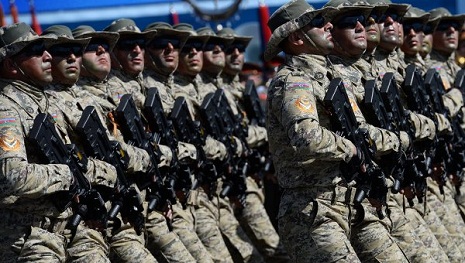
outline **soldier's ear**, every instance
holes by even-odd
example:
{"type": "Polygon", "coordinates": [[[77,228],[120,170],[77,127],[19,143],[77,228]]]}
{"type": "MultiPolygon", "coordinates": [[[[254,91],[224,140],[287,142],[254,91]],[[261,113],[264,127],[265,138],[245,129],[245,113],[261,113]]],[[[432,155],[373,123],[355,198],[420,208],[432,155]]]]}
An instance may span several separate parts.
{"type": "Polygon", "coordinates": [[[2,63],[2,70],[9,73],[13,73],[16,74],[17,72],[17,66],[15,62],[11,57],[7,57],[9,58],[4,59],[2,63]]]}
{"type": "Polygon", "coordinates": [[[299,30],[292,33],[288,36],[288,41],[294,45],[301,45],[305,42],[303,42],[303,38],[301,36],[300,30],[299,30]]]}

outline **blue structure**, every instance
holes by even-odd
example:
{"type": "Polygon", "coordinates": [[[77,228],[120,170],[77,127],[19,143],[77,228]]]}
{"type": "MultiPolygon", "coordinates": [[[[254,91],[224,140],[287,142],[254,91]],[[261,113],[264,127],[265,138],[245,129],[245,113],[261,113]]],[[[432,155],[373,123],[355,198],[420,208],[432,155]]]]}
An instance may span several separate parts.
{"type": "MultiPolygon", "coordinates": [[[[230,17],[221,21],[205,21],[195,14],[193,9],[185,0],[101,0],[97,1],[87,0],[76,1],[66,0],[59,1],[53,0],[35,0],[34,4],[38,20],[43,29],[55,24],[67,25],[72,29],[80,25],[85,24],[92,26],[97,30],[101,30],[114,20],[122,17],[134,19],[138,26],[142,29],[151,22],[158,21],[173,23],[171,12],[175,12],[180,22],[186,22],[191,24],[196,28],[207,26],[218,29],[225,26],[233,28],[241,34],[254,36],[247,51],[246,61],[258,61],[263,46],[260,35],[261,30],[259,22],[259,2],[267,4],[270,15],[288,0],[242,0],[238,10],[230,17]]],[[[442,6],[448,9],[454,14],[465,13],[465,0],[436,0],[432,1],[418,0],[391,0],[396,3],[407,3],[426,10],[442,6]]],[[[204,10],[213,11],[230,6],[236,0],[191,0],[204,10]]],[[[19,20],[28,23],[32,20],[29,11],[29,4],[32,0],[16,0],[14,2],[19,12],[19,20]]],[[[7,23],[12,21],[9,8],[11,0],[1,0],[7,23]]],[[[320,9],[328,0],[306,0],[315,7],[320,9]]]]}

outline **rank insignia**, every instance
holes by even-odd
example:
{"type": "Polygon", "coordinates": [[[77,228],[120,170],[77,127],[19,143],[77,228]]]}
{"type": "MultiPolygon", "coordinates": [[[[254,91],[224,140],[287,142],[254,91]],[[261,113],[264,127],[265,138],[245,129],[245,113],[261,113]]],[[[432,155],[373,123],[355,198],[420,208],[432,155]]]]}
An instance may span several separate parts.
{"type": "Polygon", "coordinates": [[[295,105],[301,112],[310,113],[314,113],[315,110],[314,106],[310,103],[310,99],[307,97],[300,97],[295,101],[295,105]]]}
{"type": "Polygon", "coordinates": [[[19,139],[10,132],[12,131],[8,131],[4,134],[1,134],[0,137],[0,148],[1,148],[5,151],[15,151],[19,150],[21,145],[19,139]]]}

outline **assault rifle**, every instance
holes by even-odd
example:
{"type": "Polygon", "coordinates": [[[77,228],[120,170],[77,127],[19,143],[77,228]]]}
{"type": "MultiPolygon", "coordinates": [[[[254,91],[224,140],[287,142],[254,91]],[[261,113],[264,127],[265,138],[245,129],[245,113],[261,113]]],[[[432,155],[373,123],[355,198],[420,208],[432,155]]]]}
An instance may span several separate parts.
{"type": "Polygon", "coordinates": [[[211,194],[214,190],[213,188],[216,183],[217,177],[218,176],[215,164],[206,158],[205,152],[203,148],[205,144],[205,139],[206,135],[204,129],[199,121],[193,120],[186,101],[185,97],[178,97],[175,101],[174,106],[170,115],[170,118],[179,140],[193,145],[197,148],[198,161],[197,166],[194,168],[196,177],[196,181],[192,184],[191,188],[195,189],[200,185],[207,184],[211,188],[209,192],[212,198],[211,194]]]}
{"type": "MultiPolygon", "coordinates": [[[[266,117],[264,112],[260,104],[260,101],[253,80],[249,80],[246,82],[245,89],[243,95],[243,102],[246,113],[249,120],[249,125],[257,125],[262,127],[266,127],[266,117]]],[[[257,149],[253,149],[253,150],[249,157],[250,169],[251,173],[258,173],[262,178],[264,174],[270,172],[273,168],[272,159],[268,150],[268,143],[267,143],[257,149]]]]}
{"type": "MultiPolygon", "coordinates": [[[[125,176],[125,171],[128,165],[129,159],[119,143],[116,141],[110,141],[106,133],[106,129],[103,125],[94,107],[89,105],[84,110],[81,118],[76,126],[76,130],[80,135],[83,140],[84,151],[89,155],[113,165],[116,169],[117,175],[117,183],[115,191],[112,197],[112,206],[108,214],[109,220],[115,221],[115,225],[120,223],[115,216],[120,212],[123,218],[128,220],[135,228],[137,234],[141,235],[144,225],[144,219],[142,202],[136,189],[129,184],[125,176]]],[[[115,229],[119,227],[117,225],[115,229]]]]}
{"type": "MultiPolygon", "coordinates": [[[[445,116],[449,119],[453,133],[452,138],[448,137],[440,137],[439,151],[438,155],[444,159],[445,169],[448,173],[462,178],[462,170],[465,160],[465,133],[461,127],[458,118],[450,115],[443,103],[442,96],[445,92],[440,75],[433,67],[427,71],[425,78],[425,87],[429,94],[435,111],[445,116]]],[[[443,182],[447,181],[446,175],[442,175],[443,182]]]]}
{"type": "Polygon", "coordinates": [[[64,196],[55,196],[54,200],[57,204],[58,211],[62,212],[68,207],[72,205],[74,212],[73,216],[67,224],[66,228],[71,230],[74,234],[81,220],[96,220],[106,227],[107,217],[107,211],[103,200],[100,194],[96,189],[92,188],[90,183],[87,179],[84,174],[87,168],[87,160],[86,156],[79,152],[74,144],[65,145],[56,130],[53,118],[49,114],[43,113],[39,113],[36,117],[29,135],[29,140],[38,152],[36,153],[42,162],[48,164],[66,164],[70,169],[74,178],[74,184],[67,193],[64,198],[58,198],[64,196]],[[79,195],[79,203],[73,202],[73,199],[79,195]]]}
{"type": "MultiPolygon", "coordinates": [[[[395,128],[395,131],[398,135],[401,130],[407,133],[412,142],[415,135],[415,127],[410,122],[409,112],[405,109],[401,102],[401,99],[397,85],[395,80],[394,73],[389,72],[384,75],[380,92],[384,103],[385,104],[389,115],[395,128]]],[[[417,164],[421,165],[424,160],[423,153],[414,153],[414,147],[410,147],[410,149],[402,156],[398,172],[404,172],[405,176],[404,187],[409,186],[413,188],[419,202],[422,203],[425,191],[426,191],[426,178],[427,174],[424,174],[419,171],[417,164]]],[[[413,206],[413,200],[408,197],[409,206],[413,206]]]]}
{"type": "Polygon", "coordinates": [[[141,118],[131,94],[126,94],[121,97],[120,102],[115,111],[115,119],[119,126],[125,141],[129,144],[143,149],[149,154],[151,162],[151,169],[146,173],[149,177],[142,180],[138,180],[139,190],[147,190],[148,212],[152,211],[156,209],[160,211],[168,204],[175,204],[176,202],[174,187],[175,182],[174,179],[168,187],[164,185],[163,178],[158,168],[161,153],[158,147],[158,134],[154,133],[150,136],[146,132],[141,118]],[[155,142],[156,152],[152,143],[155,142]]]}
{"type": "Polygon", "coordinates": [[[465,93],[465,69],[462,69],[458,71],[456,77],[454,81],[454,87],[458,88],[462,93],[463,96],[465,93]]]}
{"type": "Polygon", "coordinates": [[[207,133],[217,140],[225,144],[228,151],[228,158],[225,168],[223,171],[226,178],[223,189],[220,194],[220,197],[231,196],[237,197],[242,204],[245,205],[246,177],[248,164],[246,160],[233,158],[236,148],[234,137],[235,136],[242,140],[246,137],[247,132],[243,128],[242,123],[238,123],[238,121],[230,108],[229,104],[223,90],[219,89],[213,93],[207,94],[201,106],[200,115],[207,133]],[[232,171],[231,173],[227,167],[232,164],[232,171]]]}
{"type": "MultiPolygon", "coordinates": [[[[330,81],[328,90],[324,98],[323,102],[325,106],[331,113],[330,123],[333,130],[337,133],[351,141],[363,154],[365,158],[364,163],[366,169],[365,171],[357,167],[347,167],[347,169],[341,169],[348,182],[356,181],[356,194],[354,200],[354,204],[360,204],[367,197],[378,201],[385,206],[386,202],[387,188],[384,172],[376,166],[372,159],[376,151],[376,145],[371,140],[367,131],[358,127],[357,121],[341,78],[336,78],[330,81]]],[[[377,211],[379,218],[384,218],[384,214],[382,210],[377,211]]]]}
{"type": "MultiPolygon", "coordinates": [[[[365,91],[364,104],[362,105],[362,109],[368,123],[395,133],[399,137],[399,130],[395,128],[394,124],[383,102],[381,94],[376,85],[376,80],[368,80],[365,84],[365,91]]],[[[390,171],[388,172],[394,177],[394,184],[392,188],[392,193],[398,193],[404,180],[404,173],[403,166],[404,160],[401,154],[393,156],[391,153],[388,157],[386,162],[383,162],[390,171]]]]}

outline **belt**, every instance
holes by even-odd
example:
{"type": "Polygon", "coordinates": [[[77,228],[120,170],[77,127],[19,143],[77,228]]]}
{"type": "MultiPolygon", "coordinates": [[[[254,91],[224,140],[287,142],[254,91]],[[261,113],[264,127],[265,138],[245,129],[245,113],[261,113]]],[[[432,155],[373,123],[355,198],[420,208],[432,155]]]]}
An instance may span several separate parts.
{"type": "Polygon", "coordinates": [[[347,204],[353,205],[356,192],[355,188],[348,187],[344,186],[337,185],[333,186],[318,186],[310,188],[302,188],[286,189],[293,192],[293,194],[304,194],[314,199],[318,199],[327,200],[331,201],[332,203],[339,202],[347,204]]]}

